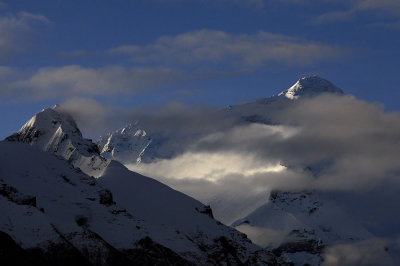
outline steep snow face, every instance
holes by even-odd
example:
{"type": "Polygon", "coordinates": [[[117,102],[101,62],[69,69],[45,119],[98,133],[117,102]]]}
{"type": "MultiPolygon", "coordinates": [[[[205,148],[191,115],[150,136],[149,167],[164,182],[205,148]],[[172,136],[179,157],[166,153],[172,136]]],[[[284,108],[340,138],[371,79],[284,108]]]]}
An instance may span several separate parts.
{"type": "Polygon", "coordinates": [[[135,218],[122,207],[114,202],[111,192],[99,185],[96,180],[73,167],[64,160],[42,151],[21,143],[12,143],[2,141],[0,145],[0,231],[6,233],[24,249],[39,248],[46,253],[58,248],[64,252],[68,250],[76,250],[85,255],[92,264],[101,265],[96,262],[97,258],[104,258],[114,249],[134,249],[135,243],[146,236],[149,230],[141,220],[135,218]]]}
{"type": "Polygon", "coordinates": [[[239,265],[252,262],[259,264],[273,263],[275,256],[250,242],[245,235],[214,220],[210,209],[199,202],[154,180],[129,171],[120,163],[113,161],[108,165],[104,178],[97,179],[88,176],[62,159],[24,144],[13,142],[0,142],[0,227],[0,231],[10,236],[18,245],[27,250],[38,248],[46,255],[56,249],[77,251],[94,265],[140,265],[144,263],[107,264],[99,263],[98,260],[109,261],[111,257],[137,262],[138,257],[146,257],[150,265],[161,263],[163,265],[189,265],[188,261],[197,265],[217,264],[222,262],[229,265],[239,265]]]}
{"type": "Polygon", "coordinates": [[[111,190],[116,201],[124,205],[128,211],[143,219],[151,230],[151,238],[157,242],[171,249],[196,264],[220,263],[221,260],[234,265],[251,261],[262,264],[271,260],[273,256],[268,252],[251,243],[245,235],[213,219],[211,209],[198,201],[155,180],[130,171],[118,162],[112,161],[102,177],[98,179],[101,184],[111,190]],[[219,256],[228,251],[228,247],[235,250],[235,254],[230,254],[225,258],[219,256]]]}
{"type": "Polygon", "coordinates": [[[109,160],[105,159],[100,156],[100,152],[98,146],[89,139],[84,139],[72,117],[67,114],[57,111],[58,107],[56,106],[53,108],[48,108],[43,110],[34,116],[16,133],[6,138],[7,141],[16,141],[26,143],[35,146],[44,151],[50,152],[71,162],[74,166],[79,168],[87,174],[96,177],[100,176],[105,168],[108,164],[109,160]]]}
{"type": "Polygon", "coordinates": [[[137,124],[130,124],[116,131],[105,136],[100,137],[99,141],[97,143],[99,147],[101,156],[105,158],[117,160],[124,163],[129,163],[136,162],[138,165],[141,161],[142,157],[146,150],[149,146],[152,140],[145,131],[137,127],[137,124]]]}
{"type": "Polygon", "coordinates": [[[330,82],[318,76],[314,75],[315,76],[304,77],[299,80],[289,89],[278,94],[278,96],[283,96],[289,99],[294,100],[304,96],[308,97],[318,95],[322,93],[328,93],[343,94],[343,91],[334,85],[330,82]]]}

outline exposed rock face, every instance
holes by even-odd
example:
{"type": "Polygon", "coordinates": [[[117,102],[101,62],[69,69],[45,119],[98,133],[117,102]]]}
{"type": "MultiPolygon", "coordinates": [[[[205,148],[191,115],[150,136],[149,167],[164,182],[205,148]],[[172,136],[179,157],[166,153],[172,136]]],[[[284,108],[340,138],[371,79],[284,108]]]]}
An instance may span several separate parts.
{"type": "Polygon", "coordinates": [[[205,214],[212,218],[214,218],[212,210],[210,206],[209,205],[205,205],[202,209],[196,208],[197,211],[201,213],[205,214]]]}
{"type": "Polygon", "coordinates": [[[31,206],[36,207],[36,197],[34,196],[26,195],[19,193],[17,189],[13,187],[3,183],[0,180],[0,195],[4,196],[5,197],[9,200],[19,205],[27,205],[31,206]]]}

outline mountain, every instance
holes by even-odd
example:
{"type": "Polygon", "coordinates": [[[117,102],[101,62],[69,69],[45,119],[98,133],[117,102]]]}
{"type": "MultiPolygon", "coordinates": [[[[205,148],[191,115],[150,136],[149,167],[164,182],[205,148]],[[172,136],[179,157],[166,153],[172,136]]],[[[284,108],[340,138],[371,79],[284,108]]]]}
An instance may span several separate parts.
{"type": "Polygon", "coordinates": [[[24,124],[18,132],[6,138],[7,141],[15,142],[22,142],[37,147],[42,150],[52,153],[67,160],[72,163],[75,167],[79,168],[87,174],[97,177],[100,176],[110,161],[100,156],[100,151],[97,145],[93,143],[90,139],[84,139],[73,118],[68,114],[57,111],[59,106],[45,109],[34,116],[26,123],[24,124]]]}
{"type": "Polygon", "coordinates": [[[310,97],[318,95],[324,93],[343,94],[343,91],[330,82],[316,75],[313,76],[304,77],[297,81],[293,86],[286,90],[278,94],[279,97],[285,97],[292,100],[298,99],[301,97],[310,97]]]}
{"type": "Polygon", "coordinates": [[[119,162],[102,158],[95,144],[84,138],[71,117],[58,111],[58,107],[46,109],[37,114],[16,133],[0,143],[0,167],[1,171],[0,210],[3,215],[0,219],[0,245],[11,249],[6,254],[23,254],[6,259],[14,260],[18,257],[38,265],[69,265],[77,263],[81,265],[128,265],[132,264],[147,265],[216,265],[221,263],[233,265],[250,264],[274,264],[279,260],[276,256],[254,244],[243,234],[232,228],[226,226],[214,219],[210,207],[204,205],[194,199],[155,180],[130,171],[119,162]],[[91,161],[103,163],[97,165],[90,164],[91,161]],[[97,178],[90,176],[95,172],[97,178]]]}
{"type": "MultiPolygon", "coordinates": [[[[318,76],[314,76],[304,77],[297,81],[292,87],[273,96],[248,103],[240,105],[234,105],[217,111],[216,116],[238,119],[241,118],[237,122],[274,124],[275,123],[273,114],[287,107],[293,100],[320,95],[324,93],[343,94],[342,90],[338,88],[330,82],[318,76]]],[[[173,158],[173,154],[166,153],[165,150],[170,151],[169,149],[162,149],[162,146],[166,143],[173,141],[180,142],[176,140],[165,139],[165,137],[157,136],[150,137],[146,129],[138,128],[140,121],[133,124],[127,125],[113,132],[100,137],[97,143],[100,149],[102,157],[109,159],[114,159],[126,164],[139,164],[142,162],[149,163],[159,159],[173,158]]]]}
{"type": "Polygon", "coordinates": [[[152,140],[147,134],[145,130],[138,128],[137,124],[130,124],[112,133],[110,133],[105,136],[100,137],[97,143],[99,147],[101,156],[108,159],[112,159],[117,160],[124,163],[130,163],[135,162],[139,164],[141,162],[143,154],[146,152],[147,147],[151,144],[152,140]]]}
{"type": "Polygon", "coordinates": [[[276,116],[286,108],[290,107],[296,100],[310,98],[324,94],[344,95],[343,91],[327,80],[315,75],[311,76],[303,77],[293,84],[290,88],[270,97],[259,99],[255,101],[238,105],[232,105],[223,111],[227,116],[235,118],[241,118],[241,121],[248,123],[279,124],[281,122],[276,119],[276,116]]]}
{"type": "MultiPolygon", "coordinates": [[[[386,187],[369,192],[366,196],[359,193],[332,192],[311,190],[266,191],[255,195],[248,194],[239,204],[234,195],[212,195],[208,198],[202,198],[202,201],[212,206],[217,216],[229,225],[232,221],[234,227],[247,235],[253,241],[272,253],[283,261],[297,265],[322,265],[326,251],[338,245],[348,245],[352,248],[359,244],[364,245],[368,241],[388,236],[393,237],[399,231],[395,228],[398,223],[397,218],[382,211],[378,211],[380,203],[393,211],[398,209],[398,204],[388,201],[379,201],[381,191],[388,191],[386,187]],[[372,212],[371,206],[373,206],[374,217],[370,216],[372,212]]],[[[216,111],[215,115],[235,122],[237,126],[243,126],[255,124],[276,125],[284,125],[279,117],[282,112],[303,100],[325,94],[344,95],[343,91],[328,81],[317,76],[303,77],[289,88],[273,96],[257,100],[246,104],[234,105],[216,111]]],[[[161,142],[153,135],[151,147],[144,151],[144,157],[151,150],[151,157],[157,159],[169,158],[164,154],[157,154],[157,145],[170,142],[179,143],[179,139],[163,139],[161,142]]],[[[311,165],[287,165],[283,162],[286,168],[301,169],[305,168],[312,172],[308,175],[317,177],[323,166],[316,162],[311,165]]],[[[385,246],[384,255],[393,256],[393,251],[385,246]]],[[[125,143],[121,141],[118,148],[123,152],[125,143]]],[[[191,193],[188,189],[182,192],[191,193]]]]}
{"type": "MultiPolygon", "coordinates": [[[[135,254],[141,247],[140,240],[145,239],[148,228],[140,220],[129,213],[121,206],[115,203],[109,190],[105,189],[92,177],[86,175],[65,161],[50,154],[21,143],[12,143],[2,141],[0,145],[0,169],[7,169],[2,175],[0,181],[0,208],[2,214],[0,220],[0,230],[3,236],[2,241],[6,241],[14,245],[13,251],[19,251],[27,261],[31,261],[37,265],[71,265],[76,263],[80,265],[114,265],[119,262],[125,265],[130,261],[139,262],[133,255],[131,259],[129,254],[135,254]]],[[[9,265],[14,265],[11,260],[9,265]]]]}
{"type": "MultiPolygon", "coordinates": [[[[308,98],[323,94],[331,94],[342,95],[343,91],[328,81],[318,76],[311,76],[302,78],[295,82],[290,88],[272,96],[247,103],[238,105],[232,105],[226,108],[220,109],[211,114],[223,120],[234,121],[228,125],[239,126],[248,125],[254,123],[259,123],[269,125],[276,125],[281,123],[277,117],[286,109],[302,98],[308,98]]],[[[161,151],[167,151],[171,149],[163,149],[163,146],[179,146],[183,138],[181,134],[177,133],[168,135],[169,139],[164,136],[159,139],[157,135],[153,134],[150,142],[147,136],[142,136],[141,132],[151,132],[151,129],[142,129],[136,126],[129,126],[130,130],[123,128],[100,138],[99,143],[105,157],[119,160],[126,165],[135,165],[141,163],[135,168],[139,171],[144,168],[143,164],[151,163],[158,160],[169,159],[173,158],[175,154],[167,154],[161,151]],[[167,145],[171,143],[175,145],[167,145]]],[[[217,217],[224,223],[230,224],[238,219],[246,216],[250,212],[263,205],[268,196],[261,194],[255,196],[249,195],[249,198],[241,202],[231,203],[235,201],[235,195],[214,195],[209,198],[201,198],[201,201],[212,206],[217,217]]],[[[195,136],[198,138],[212,133],[212,130],[205,130],[203,135],[195,136]]],[[[191,193],[188,189],[185,193],[191,193]]],[[[193,138],[193,143],[197,140],[193,138]]]]}

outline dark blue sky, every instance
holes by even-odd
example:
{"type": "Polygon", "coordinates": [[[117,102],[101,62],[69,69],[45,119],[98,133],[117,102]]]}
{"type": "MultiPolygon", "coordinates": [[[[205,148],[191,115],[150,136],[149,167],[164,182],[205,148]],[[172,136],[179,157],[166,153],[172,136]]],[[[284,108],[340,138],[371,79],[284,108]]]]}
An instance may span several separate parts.
{"type": "Polygon", "coordinates": [[[101,104],[111,106],[157,106],[173,101],[194,104],[222,106],[269,96],[287,88],[303,75],[318,74],[359,98],[382,103],[387,110],[399,110],[400,58],[400,2],[396,0],[164,0],[68,1],[19,1],[2,1],[0,9],[0,138],[4,137],[17,130],[32,115],[43,108],[67,101],[91,99],[101,104]]]}

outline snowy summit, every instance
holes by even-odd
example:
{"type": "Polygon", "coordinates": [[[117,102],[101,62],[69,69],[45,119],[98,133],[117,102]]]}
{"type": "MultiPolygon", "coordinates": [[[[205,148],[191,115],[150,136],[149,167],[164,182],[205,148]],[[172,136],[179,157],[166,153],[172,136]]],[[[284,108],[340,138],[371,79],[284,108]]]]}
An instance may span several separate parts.
{"type": "Polygon", "coordinates": [[[142,156],[147,148],[151,144],[151,139],[144,130],[137,127],[137,123],[133,123],[135,124],[130,124],[114,132],[101,137],[97,143],[100,149],[101,154],[104,158],[117,160],[123,162],[133,162],[140,163],[142,156]]]}
{"type": "Polygon", "coordinates": [[[343,94],[343,91],[330,82],[316,75],[304,77],[297,81],[293,86],[286,90],[278,94],[278,96],[285,96],[286,98],[294,100],[299,98],[301,96],[314,96],[318,95],[322,93],[326,93],[343,94]]]}

